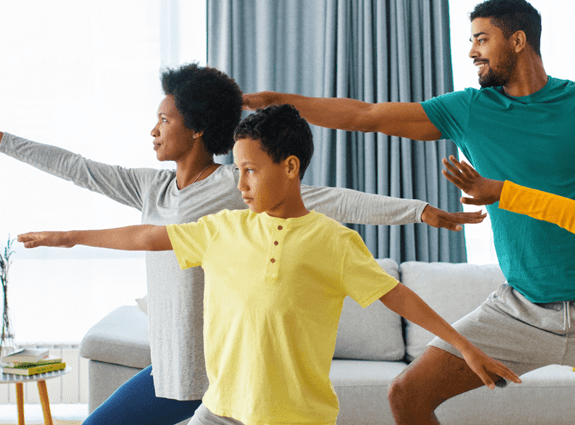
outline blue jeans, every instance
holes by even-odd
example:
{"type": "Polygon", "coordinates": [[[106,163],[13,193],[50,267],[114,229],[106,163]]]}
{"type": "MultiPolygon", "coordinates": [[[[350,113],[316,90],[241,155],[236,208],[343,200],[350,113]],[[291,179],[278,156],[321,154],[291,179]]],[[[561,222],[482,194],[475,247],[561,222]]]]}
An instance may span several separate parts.
{"type": "Polygon", "coordinates": [[[190,418],[201,404],[201,400],[183,401],[156,397],[153,381],[151,374],[152,366],[149,366],[140,372],[121,386],[83,422],[83,425],[172,425],[190,418]]]}

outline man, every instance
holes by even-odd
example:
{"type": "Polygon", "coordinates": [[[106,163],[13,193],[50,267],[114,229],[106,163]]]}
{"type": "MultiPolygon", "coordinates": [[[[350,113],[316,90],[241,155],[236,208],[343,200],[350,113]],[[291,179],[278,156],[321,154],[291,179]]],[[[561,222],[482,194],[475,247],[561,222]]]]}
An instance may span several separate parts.
{"type": "MultiPolygon", "coordinates": [[[[575,155],[575,83],[546,76],[540,53],[541,17],[526,0],[490,0],[477,5],[471,16],[471,48],[469,55],[477,67],[481,89],[470,89],[437,97],[422,103],[390,103],[370,104],[350,99],[322,99],[266,92],[244,96],[244,109],[251,109],[274,103],[291,103],[312,124],[352,131],[377,132],[419,140],[453,139],[480,174],[491,179],[504,180],[569,198],[575,198],[575,177],[571,160],[575,155]]],[[[575,295],[575,237],[557,226],[488,206],[492,221],[495,245],[500,265],[508,282],[488,299],[480,308],[453,326],[489,355],[502,361],[518,374],[552,363],[575,364],[575,339],[569,338],[568,317],[575,295]]],[[[389,387],[389,401],[398,424],[438,424],[434,411],[443,401],[482,385],[455,351],[435,339],[422,355],[407,368],[389,387]]]]}

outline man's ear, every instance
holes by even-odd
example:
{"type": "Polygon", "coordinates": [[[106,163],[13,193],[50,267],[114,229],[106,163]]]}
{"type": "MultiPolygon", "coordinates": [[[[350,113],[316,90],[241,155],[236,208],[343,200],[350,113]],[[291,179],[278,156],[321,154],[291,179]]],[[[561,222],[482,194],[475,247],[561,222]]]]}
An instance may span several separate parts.
{"type": "Polygon", "coordinates": [[[294,155],[292,155],[287,158],[284,161],[286,173],[290,179],[296,178],[299,179],[300,161],[298,157],[294,155]]]}
{"type": "Polygon", "coordinates": [[[527,43],[526,36],[523,30],[519,30],[513,34],[510,38],[510,40],[513,44],[513,47],[516,53],[518,53],[522,51],[527,47],[527,43]]]}

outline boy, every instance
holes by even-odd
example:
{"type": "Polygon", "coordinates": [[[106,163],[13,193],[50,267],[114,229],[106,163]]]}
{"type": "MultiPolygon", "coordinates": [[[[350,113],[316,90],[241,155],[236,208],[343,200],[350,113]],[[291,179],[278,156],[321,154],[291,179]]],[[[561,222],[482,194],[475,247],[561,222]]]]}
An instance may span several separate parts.
{"type": "Polygon", "coordinates": [[[450,156],[451,163],[444,157],[443,162],[447,169],[442,171],[445,177],[471,197],[461,197],[461,203],[475,205],[488,205],[498,202],[501,209],[526,215],[536,219],[556,224],[572,233],[575,233],[575,200],[565,197],[522,186],[509,181],[494,180],[483,177],[469,164],[465,161],[459,162],[454,156],[450,156]]]}
{"type": "Polygon", "coordinates": [[[343,301],[347,294],[364,307],[378,299],[394,311],[441,337],[459,350],[470,366],[490,388],[494,387],[493,379],[504,377],[520,383],[519,378],[505,366],[487,356],[456,332],[416,295],[384,272],[375,261],[357,233],[318,213],[306,209],[301,198],[300,184],[313,152],[312,134],[307,123],[291,105],[280,105],[261,110],[243,120],[235,132],[234,161],[240,172],[238,187],[249,210],[227,211],[204,217],[195,223],[164,226],[138,226],[98,231],[29,233],[18,238],[26,247],[87,245],[130,250],[174,250],[181,268],[203,266],[206,277],[204,304],[204,340],[206,364],[210,386],[190,424],[335,424],[338,412],[337,397],[329,380],[329,373],[343,301]]]}

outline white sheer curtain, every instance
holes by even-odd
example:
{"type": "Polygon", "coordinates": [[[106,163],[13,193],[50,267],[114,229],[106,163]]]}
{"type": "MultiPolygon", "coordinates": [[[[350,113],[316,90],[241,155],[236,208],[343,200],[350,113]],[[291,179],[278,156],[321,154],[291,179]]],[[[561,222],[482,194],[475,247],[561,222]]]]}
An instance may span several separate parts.
{"type": "MultiPolygon", "coordinates": [[[[0,2],[0,58],[0,130],[70,150],[99,161],[131,167],[160,167],[153,153],[150,132],[155,123],[157,108],[162,96],[159,78],[161,68],[194,61],[206,64],[206,17],[205,0],[101,0],[97,1],[59,0],[7,0],[0,2]]],[[[78,342],[89,327],[117,305],[131,304],[146,291],[143,256],[81,248],[69,250],[43,249],[27,251],[17,245],[10,277],[10,305],[17,341],[31,342],[40,340],[78,342]]],[[[139,223],[139,212],[77,187],[70,183],[45,174],[0,154],[0,246],[2,250],[8,236],[31,230],[110,227],[139,223]]]]}
{"type": "MultiPolygon", "coordinates": [[[[575,80],[575,56],[566,53],[565,46],[570,37],[572,18],[575,14],[575,3],[571,0],[528,0],[539,11],[542,17],[542,32],[541,47],[543,62],[548,74],[558,78],[575,80]]],[[[476,0],[450,0],[450,23],[454,89],[461,90],[467,87],[479,87],[476,70],[468,56],[469,49],[470,27],[469,14],[480,1],[476,0]]],[[[489,219],[480,225],[471,225],[465,227],[468,263],[481,264],[497,263],[489,219]]],[[[476,208],[465,206],[463,210],[476,210],[476,208]]]]}

